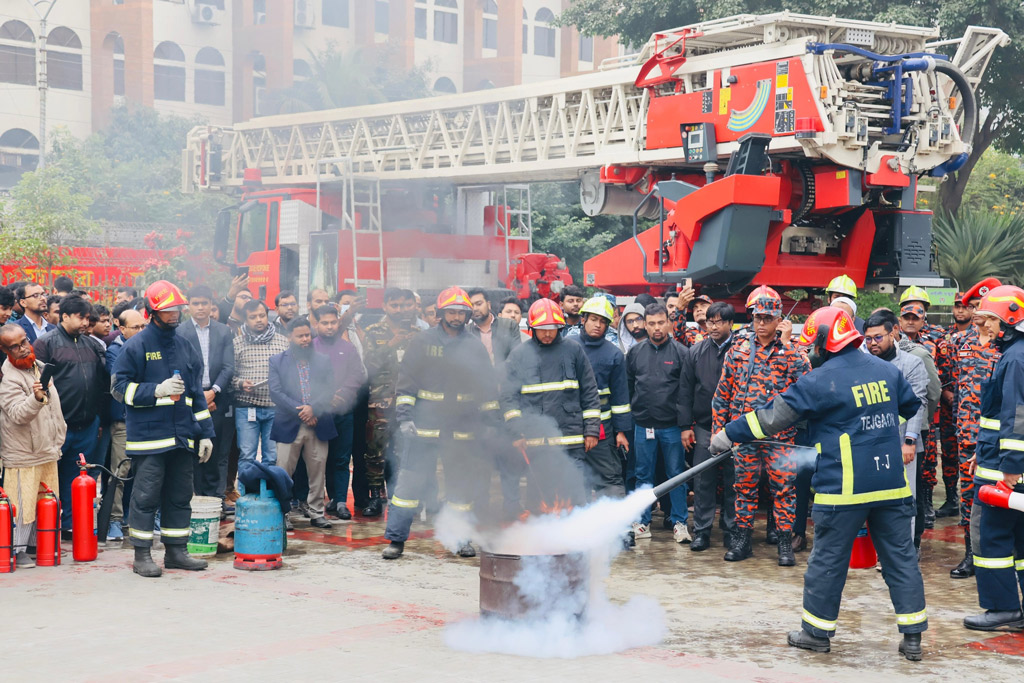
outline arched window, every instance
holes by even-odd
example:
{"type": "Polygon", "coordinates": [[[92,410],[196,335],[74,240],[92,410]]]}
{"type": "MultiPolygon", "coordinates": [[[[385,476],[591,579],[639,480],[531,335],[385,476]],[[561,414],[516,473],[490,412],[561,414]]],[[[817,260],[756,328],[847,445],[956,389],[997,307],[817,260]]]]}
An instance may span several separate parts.
{"type": "Polygon", "coordinates": [[[6,182],[4,176],[10,173],[16,174],[12,186],[21,173],[33,170],[37,167],[39,158],[39,143],[37,138],[27,130],[16,128],[7,130],[0,137],[0,182],[6,182]]]}
{"type": "Polygon", "coordinates": [[[433,84],[433,90],[438,93],[456,93],[457,89],[453,81],[446,77],[441,77],[433,84]]]}
{"type": "Polygon", "coordinates": [[[522,54],[529,54],[528,46],[529,30],[528,19],[528,15],[525,9],[523,10],[522,33],[522,54]]]}
{"type": "Polygon", "coordinates": [[[584,62],[594,62],[594,38],[591,36],[580,36],[579,45],[579,61],[584,62]]]}
{"type": "Polygon", "coordinates": [[[113,78],[113,92],[114,96],[124,96],[125,92],[125,54],[123,38],[117,32],[110,32],[104,41],[104,45],[110,47],[112,54],[113,78]]]}
{"type": "Polygon", "coordinates": [[[535,14],[534,41],[534,54],[539,56],[556,57],[556,29],[552,26],[555,18],[550,9],[542,8],[535,14]]]}
{"type": "Polygon", "coordinates": [[[0,26],[0,82],[35,86],[36,82],[35,36],[27,24],[16,20],[11,20],[0,26]]]}
{"type": "Polygon", "coordinates": [[[159,100],[178,101],[185,101],[185,58],[182,49],[176,44],[168,40],[157,45],[154,51],[154,98],[159,100]]]}
{"type": "Polygon", "coordinates": [[[194,87],[194,103],[223,106],[225,102],[225,62],[220,52],[211,47],[204,47],[197,53],[195,61],[196,65],[194,87]]]}
{"type": "Polygon", "coordinates": [[[48,83],[50,87],[58,89],[83,90],[83,74],[82,63],[83,57],[82,44],[76,33],[67,27],[56,27],[49,34],[47,38],[47,50],[46,55],[48,83]]]}
{"type": "Polygon", "coordinates": [[[434,0],[433,31],[433,39],[438,42],[453,44],[458,44],[458,5],[457,0],[434,0]]]}
{"type": "Polygon", "coordinates": [[[497,49],[497,28],[498,22],[497,17],[498,9],[495,0],[485,0],[483,7],[482,32],[482,47],[485,49],[497,49]]]}

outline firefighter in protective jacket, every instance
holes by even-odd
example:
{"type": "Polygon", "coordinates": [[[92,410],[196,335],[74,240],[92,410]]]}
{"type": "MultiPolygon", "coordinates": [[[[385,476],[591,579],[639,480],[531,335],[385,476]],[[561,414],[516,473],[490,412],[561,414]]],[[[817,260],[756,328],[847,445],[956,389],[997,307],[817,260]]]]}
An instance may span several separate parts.
{"type": "Polygon", "coordinates": [[[189,556],[186,549],[190,528],[193,487],[193,464],[197,454],[200,462],[207,462],[212,452],[213,423],[202,388],[203,359],[189,342],[174,332],[187,299],[175,285],[161,280],[152,284],[144,293],[150,324],[126,343],[114,367],[112,379],[112,395],[126,406],[126,452],[133,459],[134,484],[129,513],[130,538],[135,548],[134,571],[142,576],[157,577],[162,573],[151,557],[156,511],[161,511],[161,537],[166,549],[164,567],[192,570],[206,569],[207,562],[189,556]]]}
{"type": "MultiPolygon", "coordinates": [[[[994,288],[983,297],[976,315],[997,318],[1000,324],[995,343],[1003,353],[996,363],[992,377],[981,385],[980,427],[976,451],[975,486],[980,486],[1000,481],[1024,494],[1024,418],[1024,312],[1024,289],[1003,285],[994,288]]],[[[965,628],[984,631],[1024,629],[1020,590],[1024,582],[1024,512],[993,506],[979,499],[974,501],[971,523],[974,551],[974,562],[980,606],[987,611],[964,619],[965,628]]]]}
{"type": "Polygon", "coordinates": [[[601,404],[594,373],[581,345],[560,336],[559,330],[566,325],[564,315],[558,304],[548,299],[538,299],[529,309],[528,322],[533,332],[532,340],[515,348],[506,361],[506,375],[501,388],[501,407],[507,427],[529,465],[527,477],[533,503],[569,502],[574,505],[584,504],[588,500],[582,483],[587,453],[597,446],[601,430],[601,404]]]}
{"type": "Polygon", "coordinates": [[[816,367],[767,405],[735,418],[712,438],[711,452],[723,452],[736,443],[771,437],[801,420],[807,420],[810,441],[819,447],[813,479],[815,542],[805,575],[802,629],[788,634],[789,645],[827,653],[834,633],[854,539],[867,521],[895,610],[898,629],[904,636],[898,651],[909,660],[921,660],[921,632],[927,629],[924,590],[910,525],[916,511],[903,464],[913,459],[914,447],[901,447],[899,422],[916,414],[922,403],[897,367],[858,350],[863,338],[846,312],[830,306],[816,310],[805,322],[800,342],[811,347],[811,363],[816,367]]]}
{"type": "MultiPolygon", "coordinates": [[[[474,501],[480,498],[481,486],[486,488],[489,458],[479,452],[486,447],[486,433],[498,425],[498,387],[490,358],[481,341],[465,329],[472,307],[466,292],[457,286],[441,291],[437,300],[438,326],[413,336],[405,353],[398,374],[395,418],[398,422],[401,442],[400,471],[389,504],[385,538],[392,543],[383,552],[384,559],[396,559],[402,555],[414,517],[431,478],[436,476],[438,457],[444,465],[446,504],[456,513],[469,518],[474,501]]],[[[475,557],[475,550],[468,539],[461,539],[457,553],[463,557],[475,557]]]]}

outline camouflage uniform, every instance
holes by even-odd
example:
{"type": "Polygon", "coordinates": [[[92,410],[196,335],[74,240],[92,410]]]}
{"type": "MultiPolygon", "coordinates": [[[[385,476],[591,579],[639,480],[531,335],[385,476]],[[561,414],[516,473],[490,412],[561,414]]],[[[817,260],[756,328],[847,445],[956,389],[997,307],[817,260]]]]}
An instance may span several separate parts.
{"type": "Polygon", "coordinates": [[[957,414],[957,434],[960,458],[961,513],[960,526],[969,526],[974,496],[974,478],[969,472],[969,460],[974,456],[979,430],[981,411],[981,384],[990,379],[1001,353],[990,343],[982,345],[976,328],[972,325],[967,331],[955,334],[950,343],[956,355],[955,371],[957,414]]]}
{"type": "MultiPolygon", "coordinates": [[[[938,448],[938,437],[935,419],[940,419],[938,409],[935,415],[931,416],[928,424],[924,426],[927,430],[925,435],[923,460],[921,466],[921,481],[930,490],[936,486],[937,482],[938,448]]],[[[911,341],[925,348],[935,363],[937,372],[939,368],[939,344],[936,340],[936,329],[941,333],[938,338],[945,334],[945,330],[937,325],[926,324],[917,337],[911,341]]]]}
{"type": "Polygon", "coordinates": [[[674,335],[675,340],[687,347],[692,347],[706,338],[708,334],[702,328],[689,326],[686,321],[685,316],[680,315],[676,321],[674,328],[674,335]]]}
{"type": "Polygon", "coordinates": [[[391,343],[396,335],[387,318],[367,327],[365,332],[364,353],[369,380],[369,411],[366,426],[367,450],[364,458],[368,487],[380,487],[384,486],[384,473],[386,454],[390,440],[395,411],[396,385],[400,365],[406,349],[417,331],[413,329],[407,340],[393,347],[391,343]]]}
{"type": "MultiPolygon", "coordinates": [[[[778,337],[766,347],[758,347],[752,360],[750,347],[757,342],[751,333],[735,339],[723,362],[722,373],[712,404],[713,416],[712,433],[716,433],[731,421],[765,405],[810,370],[809,361],[795,345],[787,345],[778,337]]],[[[752,529],[758,501],[758,491],[762,470],[767,470],[773,502],[777,531],[790,533],[794,521],[796,469],[788,449],[766,445],[747,445],[740,448],[735,458],[736,529],[752,529]]],[[[773,436],[773,440],[794,443],[796,428],[789,428],[773,436]]]]}

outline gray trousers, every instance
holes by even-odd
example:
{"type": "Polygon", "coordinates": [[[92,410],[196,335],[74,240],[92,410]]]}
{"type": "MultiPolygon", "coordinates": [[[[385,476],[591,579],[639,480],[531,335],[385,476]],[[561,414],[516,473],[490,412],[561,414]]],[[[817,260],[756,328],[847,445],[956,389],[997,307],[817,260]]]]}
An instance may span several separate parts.
{"type": "MultiPolygon", "coordinates": [[[[724,490],[722,517],[723,524],[727,533],[732,533],[736,530],[735,519],[735,501],[736,497],[734,485],[735,477],[733,460],[729,458],[719,465],[697,475],[691,483],[694,493],[694,532],[710,532],[714,521],[717,504],[718,473],[722,474],[724,490]]],[[[712,432],[696,425],[693,461],[693,467],[711,458],[709,447],[712,432]]]]}
{"type": "MultiPolygon", "coordinates": [[[[114,421],[109,426],[111,438],[111,456],[110,470],[120,477],[125,477],[129,475],[129,468],[119,469],[127,458],[126,453],[126,423],[122,421],[114,421]]],[[[113,494],[115,496],[111,514],[111,521],[120,523],[125,518],[123,506],[124,483],[111,478],[109,485],[116,487],[113,494]]]]}
{"type": "Polygon", "coordinates": [[[290,477],[294,474],[300,456],[304,460],[309,482],[309,491],[307,497],[307,504],[313,518],[324,517],[325,482],[328,447],[327,442],[317,438],[314,428],[305,424],[301,425],[294,441],[290,443],[276,442],[277,458],[276,465],[284,469],[290,477]]]}

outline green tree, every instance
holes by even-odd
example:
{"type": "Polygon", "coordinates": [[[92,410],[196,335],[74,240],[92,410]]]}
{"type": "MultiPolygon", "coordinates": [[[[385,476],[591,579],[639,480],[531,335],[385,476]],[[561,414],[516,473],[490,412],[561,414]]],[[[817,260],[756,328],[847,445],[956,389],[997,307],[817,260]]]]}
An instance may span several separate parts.
{"type": "Polygon", "coordinates": [[[1013,155],[991,147],[982,155],[964,191],[961,208],[976,211],[988,211],[998,215],[1014,215],[1024,211],[1024,168],[1020,159],[1013,155]]]}
{"type": "Polygon", "coordinates": [[[72,265],[74,260],[69,253],[71,245],[84,239],[96,231],[96,223],[88,216],[93,197],[81,191],[75,178],[70,176],[67,167],[59,164],[47,164],[44,168],[24,174],[17,185],[12,189],[0,238],[0,260],[7,264],[21,267],[36,266],[45,273],[47,281],[51,279],[53,267],[72,265]]]}
{"type": "Polygon", "coordinates": [[[390,101],[421,98],[431,95],[428,79],[429,64],[415,66],[410,69],[396,69],[388,55],[391,48],[385,46],[342,51],[332,42],[319,54],[308,49],[312,72],[311,77],[296,81],[291,87],[269,92],[262,104],[271,112],[280,114],[358,106],[390,101]]]}
{"type": "MultiPolygon", "coordinates": [[[[920,26],[940,25],[943,39],[960,37],[969,25],[998,27],[1014,38],[1024,33],[1024,9],[1018,0],[916,0],[899,6],[880,0],[703,0],[574,0],[558,19],[562,24],[576,26],[584,35],[619,36],[626,44],[643,45],[652,33],[688,24],[743,13],[770,13],[785,9],[801,13],[866,20],[891,21],[920,26]]],[[[951,174],[939,188],[939,202],[944,211],[956,213],[973,171],[989,147],[996,143],[1009,152],[1023,152],[1024,146],[1024,71],[1020,67],[1024,57],[1019,41],[1015,40],[1010,45],[996,50],[977,93],[981,108],[979,125],[968,160],[960,170],[951,174]]]]}

